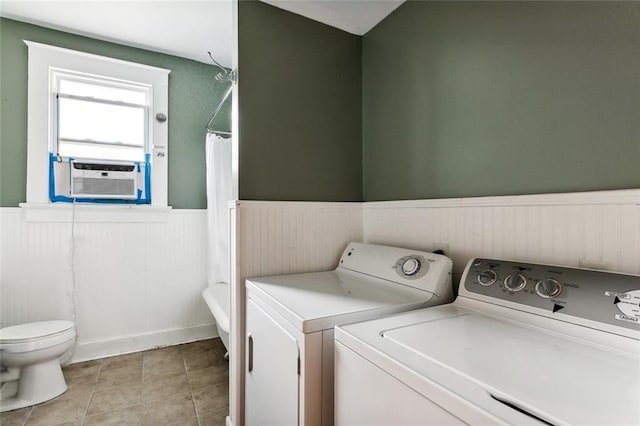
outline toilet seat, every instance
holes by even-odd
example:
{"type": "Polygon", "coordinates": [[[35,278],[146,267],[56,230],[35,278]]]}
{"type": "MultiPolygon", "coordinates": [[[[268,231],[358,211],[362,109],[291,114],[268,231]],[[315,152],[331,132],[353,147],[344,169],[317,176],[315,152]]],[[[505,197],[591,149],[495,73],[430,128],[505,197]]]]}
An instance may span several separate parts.
{"type": "Polygon", "coordinates": [[[0,329],[0,349],[6,349],[15,352],[26,352],[40,348],[49,346],[53,346],[67,341],[75,337],[74,323],[72,321],[58,320],[53,321],[44,321],[17,325],[0,329]]]}

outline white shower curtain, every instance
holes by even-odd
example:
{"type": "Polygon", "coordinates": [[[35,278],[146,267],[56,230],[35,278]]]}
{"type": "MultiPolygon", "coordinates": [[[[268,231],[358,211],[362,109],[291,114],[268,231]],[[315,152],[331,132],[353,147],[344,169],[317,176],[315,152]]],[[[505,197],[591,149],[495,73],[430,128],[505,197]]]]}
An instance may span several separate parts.
{"type": "Polygon", "coordinates": [[[228,217],[228,203],[231,199],[232,177],[232,138],[223,138],[214,134],[206,134],[206,170],[208,249],[208,285],[220,282],[229,282],[230,278],[229,265],[229,240],[228,217]]]}

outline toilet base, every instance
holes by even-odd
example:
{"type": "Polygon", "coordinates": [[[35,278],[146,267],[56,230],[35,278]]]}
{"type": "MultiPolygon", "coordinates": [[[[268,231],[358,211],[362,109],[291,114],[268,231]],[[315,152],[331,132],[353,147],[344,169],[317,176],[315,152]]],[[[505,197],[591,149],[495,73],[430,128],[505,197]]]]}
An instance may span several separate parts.
{"type": "Polygon", "coordinates": [[[0,412],[13,410],[41,403],[57,397],[66,391],[67,387],[58,358],[41,363],[22,367],[20,371],[18,390],[16,397],[0,400],[0,412]]]}

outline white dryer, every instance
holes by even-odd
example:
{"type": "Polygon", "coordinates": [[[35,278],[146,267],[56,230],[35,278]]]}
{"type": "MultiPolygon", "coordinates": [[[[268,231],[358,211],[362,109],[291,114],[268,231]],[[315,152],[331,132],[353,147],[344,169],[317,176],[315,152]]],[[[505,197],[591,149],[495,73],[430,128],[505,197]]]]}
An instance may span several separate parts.
{"type": "Polygon", "coordinates": [[[466,266],[457,300],[451,304],[336,328],[336,412],[336,425],[521,424],[585,425],[640,425],[640,276],[554,266],[475,258],[466,266]]]}
{"type": "Polygon", "coordinates": [[[366,244],[350,243],[342,254],[337,268],[331,271],[247,279],[247,316],[246,320],[247,348],[245,391],[246,425],[333,425],[333,394],[334,326],[376,318],[395,313],[450,302],[453,298],[451,280],[452,260],[442,255],[406,249],[366,244]]]}

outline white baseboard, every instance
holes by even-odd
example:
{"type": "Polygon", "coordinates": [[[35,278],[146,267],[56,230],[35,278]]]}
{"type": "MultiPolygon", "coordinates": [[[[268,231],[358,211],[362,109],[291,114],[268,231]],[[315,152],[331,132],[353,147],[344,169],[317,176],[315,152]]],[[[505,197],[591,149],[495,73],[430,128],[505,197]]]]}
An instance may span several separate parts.
{"type": "Polygon", "coordinates": [[[162,347],[169,346],[201,340],[218,337],[218,335],[215,324],[204,325],[180,329],[164,330],[163,331],[95,342],[79,343],[76,347],[70,363],[74,363],[130,353],[162,347]]]}

